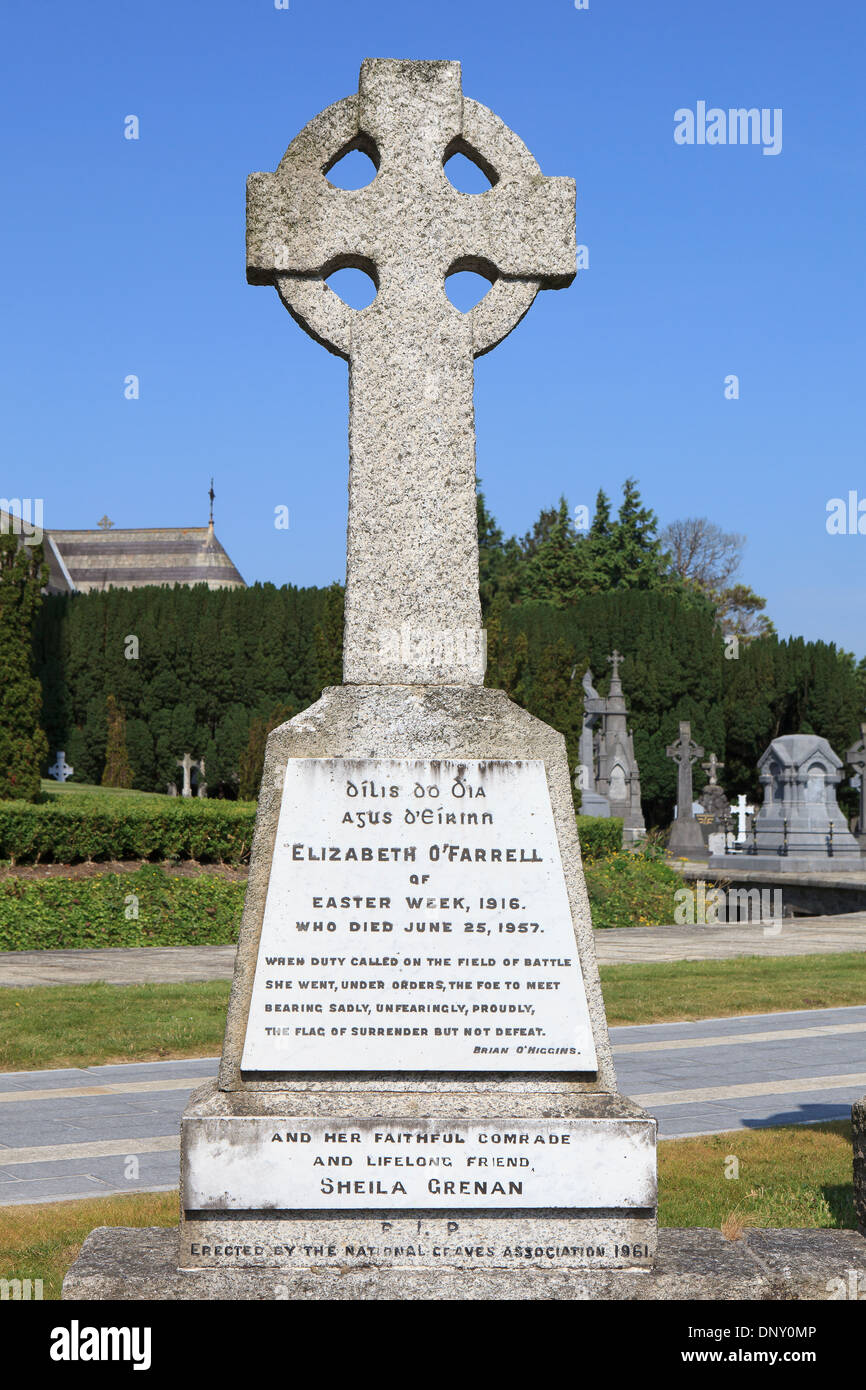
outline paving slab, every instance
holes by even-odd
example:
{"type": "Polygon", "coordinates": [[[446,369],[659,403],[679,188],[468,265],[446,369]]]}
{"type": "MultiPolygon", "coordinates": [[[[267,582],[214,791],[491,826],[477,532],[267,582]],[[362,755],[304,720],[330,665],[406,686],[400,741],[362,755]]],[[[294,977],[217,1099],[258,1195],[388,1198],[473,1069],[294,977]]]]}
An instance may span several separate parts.
{"type": "Polygon", "coordinates": [[[776,957],[866,951],[866,912],[861,911],[839,915],[782,919],[778,932],[774,924],[738,923],[700,926],[677,925],[605,929],[595,931],[596,952],[599,964],[671,962],[686,960],[715,960],[749,956],[776,957]]]}
{"type": "Polygon", "coordinates": [[[234,945],[217,946],[114,948],[8,952],[0,952],[0,987],[31,987],[53,985],[77,985],[98,982],[120,985],[151,983],[195,982],[232,979],[236,949],[234,945]]]}

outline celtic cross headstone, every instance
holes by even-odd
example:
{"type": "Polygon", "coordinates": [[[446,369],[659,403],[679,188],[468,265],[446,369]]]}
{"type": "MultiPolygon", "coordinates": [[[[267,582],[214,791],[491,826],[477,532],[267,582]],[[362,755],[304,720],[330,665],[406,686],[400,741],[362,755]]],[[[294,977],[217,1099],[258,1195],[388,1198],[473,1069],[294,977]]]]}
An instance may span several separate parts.
{"type": "Polygon", "coordinates": [[[566,286],[575,274],[574,184],[545,177],[522,143],[491,111],[463,97],[459,63],[370,60],[362,68],[358,93],[321,112],[293,141],[275,173],[252,175],[248,190],[248,278],[275,285],[290,312],[314,338],[349,361],[349,503],[343,683],[269,736],[219,1080],[196,1094],[183,1120],[181,1267],[242,1275],[248,1263],[278,1268],[289,1297],[298,1297],[313,1265],[322,1272],[315,1297],[331,1298],[347,1271],[373,1268],[397,1297],[409,1275],[430,1291],[452,1278],[472,1297],[493,1286],[470,1253],[482,1243],[499,1274],[523,1268],[522,1249],[544,1242],[549,1268],[649,1267],[656,1247],[655,1121],[618,1093],[596,964],[563,736],[483,685],[474,463],[473,360],[511,332],[540,289],[566,286]],[[367,310],[350,310],[325,283],[333,269],[366,267],[379,291],[367,310]],[[353,147],[367,150],[378,169],[367,188],[341,191],[326,179],[333,162],[353,147]],[[477,308],[463,315],[447,300],[445,278],[464,267],[487,274],[493,286],[477,308]],[[457,150],[487,171],[492,187],[477,195],[456,192],[443,169],[457,150]]]}
{"type": "Polygon", "coordinates": [[[64,750],[57,750],[55,762],[48,770],[49,776],[62,783],[66,781],[74,772],[74,768],[66,762],[66,756],[64,750]]]}
{"type": "Polygon", "coordinates": [[[707,853],[700,827],[694,817],[692,768],[694,763],[703,755],[704,749],[691,739],[690,721],[680,721],[678,741],[666,748],[666,755],[676,762],[678,771],[677,780],[677,804],[676,815],[668,841],[669,853],[690,858],[706,858],[707,853]]]}

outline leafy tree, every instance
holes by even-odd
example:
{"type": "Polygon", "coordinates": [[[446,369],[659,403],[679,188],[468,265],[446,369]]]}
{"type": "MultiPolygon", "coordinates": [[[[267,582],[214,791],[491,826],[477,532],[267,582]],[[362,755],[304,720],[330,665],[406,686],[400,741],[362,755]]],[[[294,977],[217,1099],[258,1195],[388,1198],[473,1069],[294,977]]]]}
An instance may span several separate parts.
{"type": "Polygon", "coordinates": [[[125,736],[125,722],[123,714],[113,694],[109,694],[106,699],[107,719],[107,731],[105,764],[102,775],[101,784],[106,787],[121,788],[131,788],[133,784],[133,775],[130,767],[125,736]]]}
{"type": "Polygon", "coordinates": [[[642,504],[636,480],[628,477],[623,486],[623,497],[616,522],[610,529],[607,545],[610,553],[609,588],[640,589],[670,589],[668,557],[656,533],[657,519],[654,512],[642,504]]]}
{"type": "Polygon", "coordinates": [[[267,739],[271,731],[293,716],[294,711],[285,704],[275,709],[268,718],[257,718],[253,720],[249,733],[247,745],[240,759],[239,782],[239,795],[241,799],[250,800],[257,799],[263,771],[267,739]]]}
{"type": "Polygon", "coordinates": [[[748,642],[758,636],[769,636],[775,633],[774,623],[763,612],[767,601],[747,586],[739,583],[726,588],[714,597],[718,616],[723,630],[728,635],[736,635],[740,642],[748,642]]]}
{"type": "Polygon", "coordinates": [[[148,791],[153,789],[155,779],[154,740],[146,721],[140,719],[131,719],[126,721],[125,740],[132,772],[131,785],[134,789],[148,791]]]}
{"type": "Polygon", "coordinates": [[[524,560],[520,592],[521,600],[542,601],[558,605],[573,601],[578,587],[579,563],[578,556],[579,542],[566,499],[562,497],[557,508],[541,513],[533,531],[524,538],[522,545],[524,560]]]}
{"type": "Polygon", "coordinates": [[[727,532],[705,518],[687,518],[670,523],[660,536],[671,555],[671,570],[687,585],[693,587],[713,602],[721,626],[726,635],[736,635],[740,641],[748,641],[757,636],[773,634],[773,624],[764,613],[766,601],[745,584],[732,582],[741,562],[745,536],[727,532]]]}
{"type": "Polygon", "coordinates": [[[34,620],[41,602],[41,589],[47,581],[48,572],[41,543],[35,546],[19,543],[19,537],[13,533],[1,533],[0,538],[0,716],[0,798],[35,799],[39,796],[41,771],[48,761],[48,743],[40,723],[42,700],[40,685],[32,670],[34,620]]]}
{"type": "Polygon", "coordinates": [[[602,490],[598,493],[594,518],[586,537],[576,531],[566,499],[562,497],[557,506],[542,510],[533,527],[521,540],[504,541],[481,496],[479,504],[479,541],[483,607],[486,614],[497,596],[524,603],[544,602],[563,607],[576,601],[580,595],[606,592],[616,589],[671,589],[682,586],[670,571],[668,558],[656,533],[656,514],[642,504],[636,482],[628,478],[623,486],[623,498],[616,521],[611,521],[609,500],[602,490]]]}

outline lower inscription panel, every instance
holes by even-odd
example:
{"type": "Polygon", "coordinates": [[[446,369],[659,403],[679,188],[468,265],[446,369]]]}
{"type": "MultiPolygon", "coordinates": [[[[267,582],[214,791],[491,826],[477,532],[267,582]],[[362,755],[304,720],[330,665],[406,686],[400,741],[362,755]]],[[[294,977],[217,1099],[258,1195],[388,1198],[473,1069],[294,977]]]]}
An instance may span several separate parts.
{"type": "Polygon", "coordinates": [[[650,1208],[656,1201],[655,1129],[649,1120],[597,1121],[583,1118],[540,1121],[510,1119],[481,1123],[404,1120],[293,1118],[289,1121],[257,1116],[184,1120],[184,1204],[187,1210],[204,1211],[394,1209],[650,1208]]]}

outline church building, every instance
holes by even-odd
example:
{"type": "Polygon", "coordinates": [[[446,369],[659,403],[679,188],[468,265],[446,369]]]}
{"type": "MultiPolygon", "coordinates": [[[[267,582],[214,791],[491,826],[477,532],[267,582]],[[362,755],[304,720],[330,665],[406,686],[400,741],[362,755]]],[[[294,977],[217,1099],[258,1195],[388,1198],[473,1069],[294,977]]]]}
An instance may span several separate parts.
{"type": "MultiPolygon", "coordinates": [[[[44,556],[50,572],[45,592],[57,593],[105,591],[112,587],[124,589],[176,584],[188,587],[204,583],[210,590],[246,587],[243,579],[215,534],[213,518],[214,491],[211,484],[209,523],[206,527],[117,529],[106,515],[94,530],[43,529],[44,556]]],[[[2,512],[0,522],[6,529],[20,531],[19,517],[2,512]]]]}

